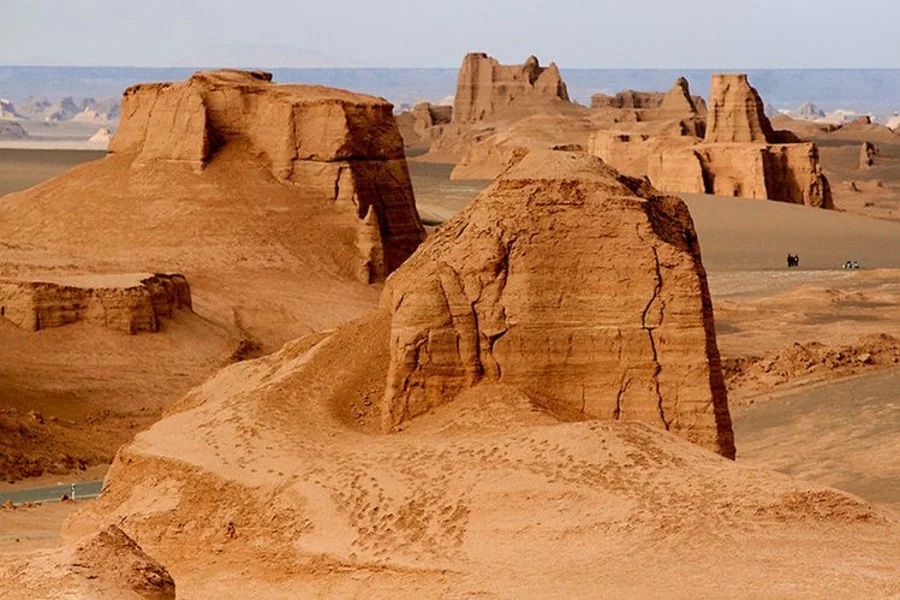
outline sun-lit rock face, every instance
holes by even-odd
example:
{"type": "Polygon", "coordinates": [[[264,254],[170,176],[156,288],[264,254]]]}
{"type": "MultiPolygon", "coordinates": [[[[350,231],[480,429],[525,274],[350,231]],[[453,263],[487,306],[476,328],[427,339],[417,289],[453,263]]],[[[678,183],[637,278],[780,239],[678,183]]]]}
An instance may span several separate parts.
{"type": "Polygon", "coordinates": [[[541,67],[537,58],[531,55],[522,65],[502,65],[495,59],[483,53],[471,53],[466,55],[458,75],[457,88],[452,119],[455,124],[479,121],[514,103],[540,98],[547,99],[557,99],[568,102],[569,98],[567,90],[556,65],[552,63],[546,67],[541,67]]]}
{"type": "MultiPolygon", "coordinates": [[[[112,155],[134,155],[134,168],[171,163],[187,164],[199,173],[227,147],[237,148],[237,156],[247,160],[261,159],[275,179],[298,186],[324,200],[355,207],[361,230],[368,228],[362,221],[374,206],[373,220],[380,225],[384,265],[374,268],[385,273],[396,269],[415,249],[425,235],[416,210],[401,138],[392,114],[392,104],[382,99],[319,86],[273,84],[269,73],[224,70],[197,73],[182,83],[139,84],[128,89],[123,98],[121,123],[108,148],[112,155]]],[[[374,272],[363,279],[376,279],[374,272]]]]}
{"type": "Polygon", "coordinates": [[[521,389],[537,403],[565,415],[588,418],[637,420],[662,427],[723,455],[734,457],[733,437],[714,330],[713,313],[696,235],[686,206],[678,199],[661,195],[644,183],[622,176],[595,157],[567,152],[533,152],[516,164],[457,217],[440,229],[388,282],[382,304],[391,311],[391,361],[383,415],[385,430],[392,430],[482,382],[497,382],[521,389]]]}

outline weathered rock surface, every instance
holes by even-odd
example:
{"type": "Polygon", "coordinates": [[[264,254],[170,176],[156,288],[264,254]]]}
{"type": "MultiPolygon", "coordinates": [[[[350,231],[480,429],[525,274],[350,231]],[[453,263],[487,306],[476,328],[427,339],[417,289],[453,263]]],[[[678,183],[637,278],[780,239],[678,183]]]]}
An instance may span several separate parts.
{"type": "Polygon", "coordinates": [[[275,179],[304,188],[327,200],[353,209],[360,222],[373,206],[380,226],[385,264],[378,268],[390,273],[414,251],[425,234],[417,215],[401,137],[394,122],[391,104],[384,100],[320,86],[274,85],[270,73],[223,70],[198,73],[182,83],[144,84],[131,87],[124,94],[120,127],[109,143],[110,154],[133,156],[136,170],[149,164],[181,163],[200,171],[228,144],[249,144],[250,152],[262,158],[275,179]]]}
{"type": "Polygon", "coordinates": [[[774,143],[776,139],[775,133],[765,113],[765,106],[757,91],[749,83],[747,76],[743,74],[717,74],[712,76],[707,128],[705,140],[708,143],[774,143]]]}
{"type": "MultiPolygon", "coordinates": [[[[763,111],[763,103],[744,75],[715,75],[705,139],[701,140],[695,130],[638,135],[613,131],[598,131],[590,140],[589,151],[622,172],[634,177],[647,176],[658,189],[672,193],[698,193],[767,199],[822,208],[833,208],[831,190],[819,164],[818,149],[814,143],[802,143],[790,132],[774,131],[763,111]]],[[[687,89],[677,83],[668,96],[671,106],[684,106],[687,89]]]]}
{"type": "Polygon", "coordinates": [[[451,122],[453,109],[452,105],[433,104],[429,102],[419,102],[409,111],[405,111],[395,116],[405,146],[426,146],[440,137],[445,125],[451,122]]]}
{"type": "Polygon", "coordinates": [[[40,553],[29,560],[6,559],[0,569],[3,593],[16,593],[18,597],[66,598],[141,599],[167,600],[176,598],[175,582],[167,570],[115,525],[110,525],[99,532],[58,550],[40,553]]]}
{"type": "Polygon", "coordinates": [[[878,155],[878,151],[875,145],[870,142],[866,141],[861,143],[859,159],[859,168],[862,170],[870,168],[875,164],[875,159],[878,155]]]}
{"type": "Polygon", "coordinates": [[[445,225],[389,280],[381,304],[392,311],[390,367],[383,416],[384,429],[392,430],[482,382],[498,382],[516,387],[549,410],[585,418],[638,420],[664,428],[725,456],[734,457],[733,438],[716,342],[711,302],[691,217],[681,200],[660,195],[643,182],[624,177],[595,157],[561,152],[533,152],[516,164],[456,218],[445,225]]]}
{"type": "Polygon", "coordinates": [[[172,318],[176,310],[190,310],[192,306],[190,287],[185,277],[179,274],[74,277],[57,282],[0,280],[0,317],[23,329],[34,331],[63,326],[82,321],[129,334],[159,331],[161,318],[172,318]]]}
{"type": "Polygon", "coordinates": [[[591,108],[609,108],[646,110],[663,109],[670,111],[687,112],[694,114],[706,114],[707,108],[705,100],[700,96],[691,96],[689,92],[689,84],[685,78],[679,78],[668,92],[643,92],[631,90],[622,91],[613,96],[600,93],[591,96],[591,108]]]}
{"type": "Polygon", "coordinates": [[[454,123],[469,123],[479,121],[512,104],[537,98],[552,99],[568,102],[569,98],[567,90],[556,65],[552,63],[546,67],[541,67],[537,58],[531,55],[522,65],[502,65],[495,59],[483,53],[469,53],[464,59],[458,75],[457,88],[452,119],[454,123]]]}

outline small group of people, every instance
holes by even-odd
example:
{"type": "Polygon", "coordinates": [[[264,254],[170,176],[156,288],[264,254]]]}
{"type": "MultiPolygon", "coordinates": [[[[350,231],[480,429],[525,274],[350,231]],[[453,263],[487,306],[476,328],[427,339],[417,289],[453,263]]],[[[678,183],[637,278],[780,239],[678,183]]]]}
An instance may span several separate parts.
{"type": "Polygon", "coordinates": [[[799,267],[800,259],[799,255],[794,255],[789,253],[787,256],[787,267],[790,268],[799,267]]]}
{"type": "Polygon", "coordinates": [[[851,261],[849,260],[844,263],[843,268],[844,269],[859,269],[860,265],[858,261],[851,261]]]}

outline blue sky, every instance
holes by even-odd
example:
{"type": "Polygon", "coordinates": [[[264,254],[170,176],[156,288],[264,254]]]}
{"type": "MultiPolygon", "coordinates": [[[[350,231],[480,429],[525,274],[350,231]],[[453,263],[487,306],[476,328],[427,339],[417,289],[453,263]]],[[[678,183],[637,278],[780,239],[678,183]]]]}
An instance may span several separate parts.
{"type": "Polygon", "coordinates": [[[320,0],[316,1],[152,0],[0,0],[0,64],[39,64],[155,66],[313,66],[457,67],[466,51],[483,50],[506,62],[520,62],[530,53],[566,67],[661,68],[900,67],[900,3],[896,0],[618,0],[537,0],[516,2],[509,0],[320,0]]]}

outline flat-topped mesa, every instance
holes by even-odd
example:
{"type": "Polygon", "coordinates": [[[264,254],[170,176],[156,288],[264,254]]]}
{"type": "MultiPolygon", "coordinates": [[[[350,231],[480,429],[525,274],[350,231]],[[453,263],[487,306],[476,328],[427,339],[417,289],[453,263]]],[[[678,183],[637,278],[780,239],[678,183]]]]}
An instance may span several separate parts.
{"type": "Polygon", "coordinates": [[[452,119],[454,123],[469,123],[479,121],[510,105],[524,100],[553,99],[569,102],[568,92],[556,65],[552,63],[546,67],[541,67],[537,58],[531,55],[522,65],[502,65],[495,59],[483,53],[469,53],[464,59],[458,75],[457,86],[452,119]]]}
{"type": "Polygon", "coordinates": [[[758,92],[750,85],[746,74],[713,74],[708,109],[708,119],[705,142],[710,143],[776,143],[780,141],[776,135],[765,112],[765,106],[758,92]]]}
{"type": "Polygon", "coordinates": [[[424,230],[418,217],[404,153],[403,142],[393,117],[393,106],[383,99],[320,86],[274,84],[271,74],[259,71],[222,70],[197,73],[182,83],[139,84],[128,89],[123,96],[120,127],[109,143],[110,154],[134,156],[133,168],[171,164],[190,165],[198,174],[230,145],[235,151],[228,154],[230,160],[261,161],[277,180],[296,185],[308,196],[351,208],[361,222],[374,206],[376,222],[380,224],[385,264],[378,269],[390,273],[412,253],[424,237],[424,230]]]}
{"type": "Polygon", "coordinates": [[[706,276],[691,216],[681,199],[660,195],[643,181],[624,177],[600,160],[582,153],[531,151],[461,212],[429,238],[414,256],[388,279],[381,306],[391,313],[390,364],[383,408],[383,429],[390,431],[481,383],[497,383],[516,388],[540,406],[563,417],[641,421],[668,430],[726,457],[734,457],[734,444],[706,276]]]}
{"type": "Polygon", "coordinates": [[[190,310],[192,306],[190,286],[184,276],[179,274],[133,274],[121,275],[74,276],[56,280],[0,280],[0,317],[23,329],[34,332],[67,325],[81,321],[129,334],[160,331],[162,318],[173,318],[176,310],[190,310]]]}

